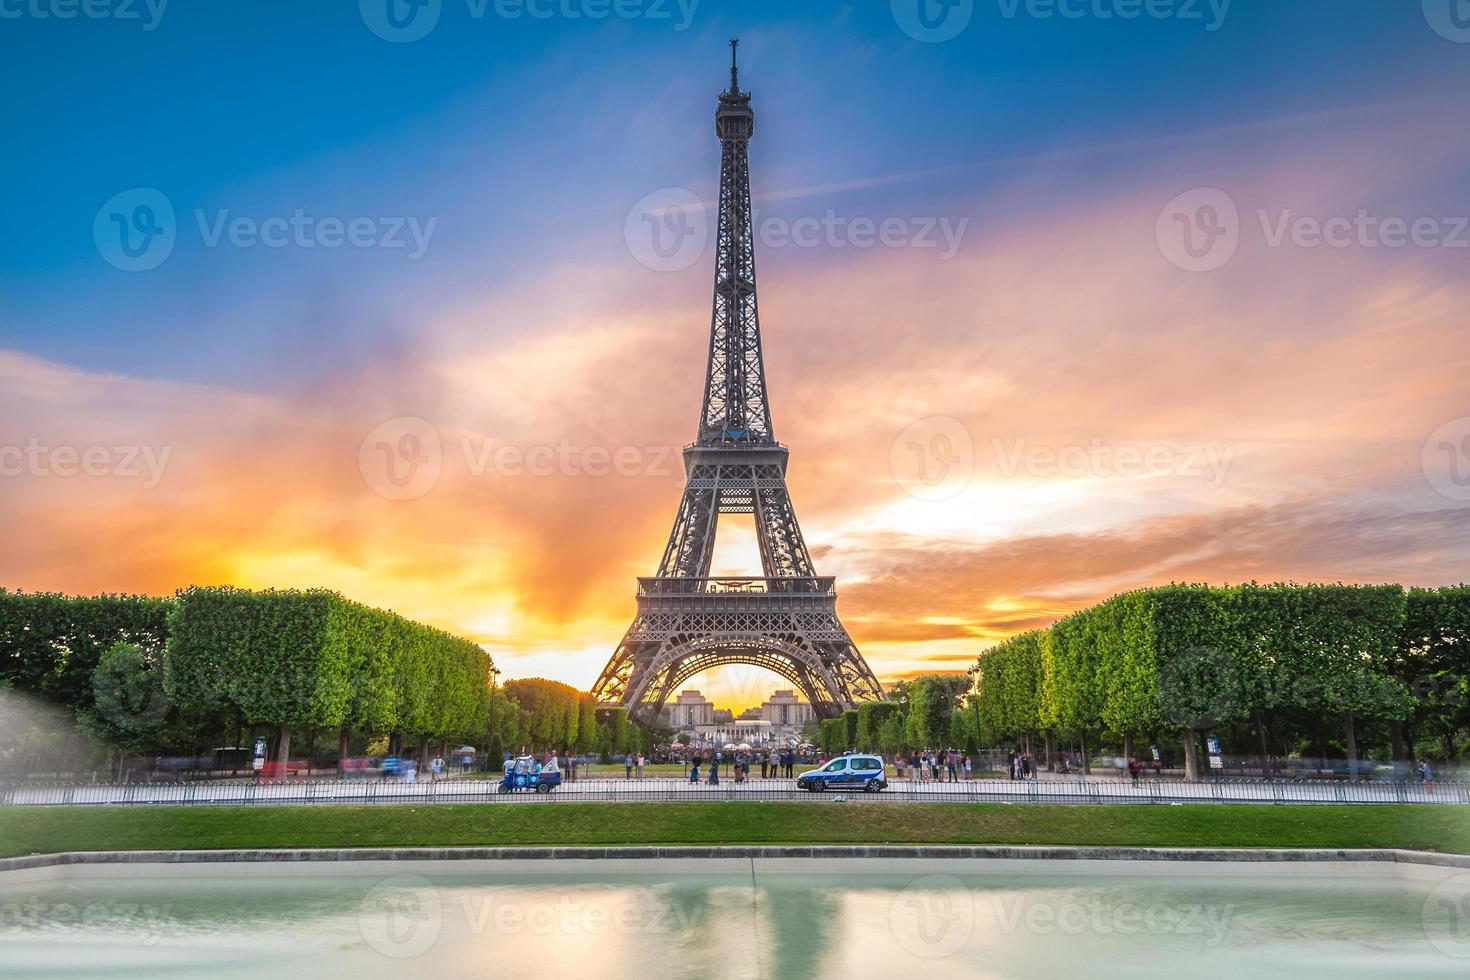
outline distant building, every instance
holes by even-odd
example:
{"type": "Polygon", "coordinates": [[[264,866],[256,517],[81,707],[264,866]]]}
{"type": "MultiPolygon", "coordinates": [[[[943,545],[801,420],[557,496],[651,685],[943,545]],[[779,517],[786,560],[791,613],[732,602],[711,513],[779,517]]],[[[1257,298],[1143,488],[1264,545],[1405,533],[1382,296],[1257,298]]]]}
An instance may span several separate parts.
{"type": "Polygon", "coordinates": [[[802,726],[814,716],[813,708],[792,690],[776,690],[764,704],[745,709],[737,719],[729,709],[717,709],[700,691],[685,690],[664,707],[668,727],[691,734],[690,745],[703,748],[721,747],[727,744],[749,744],[753,746],[786,745],[800,739],[802,726]]]}
{"type": "Polygon", "coordinates": [[[677,731],[693,731],[702,726],[714,724],[714,706],[698,690],[687,690],[679,693],[677,697],[669,706],[669,726],[677,731]]]}
{"type": "Polygon", "coordinates": [[[799,731],[805,723],[814,717],[812,706],[808,703],[803,701],[791,690],[776,690],[760,708],[760,717],[776,728],[792,728],[799,731]]]}

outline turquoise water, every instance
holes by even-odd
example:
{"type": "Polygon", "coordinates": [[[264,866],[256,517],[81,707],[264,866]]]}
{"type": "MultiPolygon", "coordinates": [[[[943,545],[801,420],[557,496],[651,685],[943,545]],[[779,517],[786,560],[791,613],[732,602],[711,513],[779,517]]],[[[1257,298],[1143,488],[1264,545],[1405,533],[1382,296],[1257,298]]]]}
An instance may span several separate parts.
{"type": "Polygon", "coordinates": [[[1470,977],[1470,881],[1408,882],[1373,874],[1274,872],[1151,875],[843,874],[804,875],[743,871],[701,875],[461,876],[337,873],[336,869],[238,874],[220,870],[126,872],[128,876],[0,885],[0,975],[7,977],[373,977],[660,978],[824,977],[1021,978],[1379,978],[1470,977]]]}

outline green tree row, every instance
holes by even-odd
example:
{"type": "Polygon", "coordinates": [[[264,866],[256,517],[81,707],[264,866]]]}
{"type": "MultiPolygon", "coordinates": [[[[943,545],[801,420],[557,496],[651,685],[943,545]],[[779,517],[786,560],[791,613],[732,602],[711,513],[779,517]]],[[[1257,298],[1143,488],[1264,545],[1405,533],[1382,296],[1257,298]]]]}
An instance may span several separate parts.
{"type": "Polygon", "coordinates": [[[1253,731],[1263,760],[1308,740],[1322,718],[1336,718],[1350,772],[1358,769],[1360,727],[1385,732],[1394,758],[1403,759],[1413,741],[1405,732],[1429,730],[1450,742],[1466,725],[1467,677],[1470,673],[1470,588],[1404,589],[1399,586],[1252,584],[1236,586],[1173,585],[1125,593],[1064,618],[1047,629],[1020,634],[982,653],[975,668],[974,707],[982,737],[992,741],[1047,735],[1049,756],[1055,734],[1077,739],[1087,760],[1089,740],[1107,733],[1122,741],[1128,756],[1135,736],[1173,731],[1182,740],[1188,777],[1200,776],[1199,736],[1206,731],[1253,731]]]}
{"type": "Polygon", "coordinates": [[[977,749],[975,719],[964,710],[963,698],[967,685],[964,675],[929,675],[893,685],[887,701],[864,703],[837,718],[824,720],[818,725],[817,746],[829,755],[850,751],[877,752],[889,757],[919,749],[964,748],[973,753],[977,749]]]}

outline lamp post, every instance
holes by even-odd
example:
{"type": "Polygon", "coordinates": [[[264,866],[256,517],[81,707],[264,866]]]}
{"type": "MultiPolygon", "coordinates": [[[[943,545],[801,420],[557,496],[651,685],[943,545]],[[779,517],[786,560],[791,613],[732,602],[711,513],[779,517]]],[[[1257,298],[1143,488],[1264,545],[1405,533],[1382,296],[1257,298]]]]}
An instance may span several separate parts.
{"type": "MultiPolygon", "coordinates": [[[[495,732],[494,709],[496,698],[496,680],[501,672],[498,668],[492,665],[490,669],[490,696],[489,715],[488,719],[490,740],[492,745],[495,741],[495,732]]],[[[486,761],[484,771],[490,772],[490,745],[486,746],[486,761]]],[[[502,760],[494,760],[497,768],[502,760]]]]}

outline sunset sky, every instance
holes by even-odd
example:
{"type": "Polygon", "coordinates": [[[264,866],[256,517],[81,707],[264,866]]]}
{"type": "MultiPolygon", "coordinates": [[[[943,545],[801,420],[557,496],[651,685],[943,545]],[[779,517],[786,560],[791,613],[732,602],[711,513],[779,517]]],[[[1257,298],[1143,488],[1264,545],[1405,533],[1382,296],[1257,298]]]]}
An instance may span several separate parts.
{"type": "MultiPolygon", "coordinates": [[[[424,36],[410,40],[363,3],[171,3],[157,19],[23,17],[1,20],[0,168],[0,588],[168,594],[190,584],[331,588],[483,642],[507,677],[547,676],[588,688],[632,617],[635,578],[655,571],[680,495],[678,449],[695,436],[709,325],[713,249],[704,245],[720,164],[711,118],[735,35],[757,118],[751,151],[761,308],[775,433],[791,450],[791,492],[820,573],[838,576],[839,612],[882,680],[967,667],[984,646],[1121,590],[1172,580],[1458,583],[1470,560],[1470,37],[1420,4],[1290,0],[1192,4],[1204,18],[1103,16],[1127,3],[1071,4],[1078,16],[1039,16],[1035,5],[962,0],[944,29],[923,28],[904,3],[628,0],[629,16],[595,17],[587,0],[538,7],[445,0],[424,36]],[[119,227],[153,216],[173,248],[136,259],[118,248],[119,227]],[[331,223],[359,226],[362,244],[329,245],[331,223]],[[680,248],[649,238],[672,214],[680,248]]],[[[730,668],[690,683],[737,709],[789,684],[755,669],[730,668]]],[[[760,567],[749,525],[726,519],[716,571],[755,574],[760,567]]]]}

